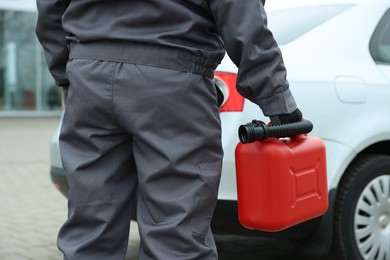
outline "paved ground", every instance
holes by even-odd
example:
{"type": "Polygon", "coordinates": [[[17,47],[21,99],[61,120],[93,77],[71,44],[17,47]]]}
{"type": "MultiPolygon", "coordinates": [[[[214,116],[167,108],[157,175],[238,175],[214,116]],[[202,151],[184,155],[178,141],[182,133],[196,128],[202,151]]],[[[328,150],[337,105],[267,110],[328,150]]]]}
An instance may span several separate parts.
{"type": "MultiPolygon", "coordinates": [[[[66,199],[55,189],[50,180],[49,173],[50,164],[49,159],[49,147],[50,139],[58,124],[59,118],[0,118],[0,260],[55,260],[62,259],[62,255],[56,247],[56,239],[57,233],[66,216],[66,199]]],[[[217,243],[219,250],[220,260],[275,260],[279,259],[288,260],[296,259],[292,254],[292,248],[287,245],[283,245],[265,240],[223,236],[217,236],[217,243]]],[[[139,241],[136,223],[132,223],[127,260],[136,260],[139,241]]]]}
{"type": "MultiPolygon", "coordinates": [[[[29,259],[40,260],[62,259],[62,255],[56,247],[56,239],[57,233],[66,216],[66,199],[55,189],[50,180],[49,173],[49,145],[50,139],[58,124],[58,118],[38,118],[20,119],[0,118],[0,260],[25,260],[29,259]]],[[[137,259],[138,237],[137,232],[132,232],[127,260],[137,259]]],[[[132,228],[136,230],[135,222],[132,228]]]]}

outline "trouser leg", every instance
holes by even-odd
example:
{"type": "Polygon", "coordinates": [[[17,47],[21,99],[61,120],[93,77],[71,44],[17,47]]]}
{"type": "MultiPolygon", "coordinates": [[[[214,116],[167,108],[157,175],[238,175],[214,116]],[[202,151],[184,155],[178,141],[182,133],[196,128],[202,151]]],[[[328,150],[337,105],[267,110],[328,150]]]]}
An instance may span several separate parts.
{"type": "Polygon", "coordinates": [[[68,94],[66,111],[61,136],[61,153],[70,188],[69,203],[69,217],[59,233],[58,246],[64,253],[66,259],[123,259],[126,250],[131,204],[137,181],[136,172],[139,180],[138,218],[141,240],[139,259],[217,259],[217,254],[214,241],[209,226],[216,201],[221,169],[222,156],[220,123],[214,85],[211,79],[189,73],[128,64],[78,60],[70,63],[68,74],[71,84],[68,94]]]}
{"type": "Polygon", "coordinates": [[[71,84],[69,88],[66,100],[66,108],[60,138],[60,146],[63,164],[69,186],[69,196],[68,205],[69,209],[68,218],[61,229],[58,238],[58,246],[63,253],[65,259],[80,259],[84,260],[109,259],[124,259],[126,254],[131,212],[137,182],[133,157],[131,150],[132,140],[121,129],[114,118],[112,103],[112,89],[111,78],[115,68],[115,63],[92,61],[72,60],[68,67],[68,74],[71,84]]]}
{"type": "Polygon", "coordinates": [[[217,253],[210,227],[210,223],[216,202],[221,171],[222,156],[220,123],[215,88],[211,79],[189,73],[127,64],[122,64],[119,68],[116,76],[118,83],[114,88],[114,99],[119,120],[126,129],[133,134],[133,150],[136,163],[139,183],[139,192],[137,204],[137,218],[141,239],[139,255],[141,259],[217,259],[217,253]]]}

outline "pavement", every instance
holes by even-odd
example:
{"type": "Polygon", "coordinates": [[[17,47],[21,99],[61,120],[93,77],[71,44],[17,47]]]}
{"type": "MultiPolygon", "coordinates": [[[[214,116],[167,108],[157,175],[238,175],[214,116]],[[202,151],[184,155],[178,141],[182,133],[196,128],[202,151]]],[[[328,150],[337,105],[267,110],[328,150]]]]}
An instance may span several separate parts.
{"type": "MultiPolygon", "coordinates": [[[[65,198],[54,186],[51,182],[49,173],[50,165],[50,156],[49,145],[51,137],[58,125],[59,118],[0,118],[0,260],[55,260],[62,259],[62,253],[57,249],[56,242],[57,233],[67,215],[67,202],[65,198]]],[[[126,260],[133,260],[138,259],[137,255],[139,240],[136,223],[132,223],[132,228],[126,260]]]]}
{"type": "MultiPolygon", "coordinates": [[[[58,125],[60,119],[56,117],[38,118],[0,118],[0,260],[58,260],[63,258],[62,253],[57,249],[56,242],[57,233],[67,216],[67,202],[65,198],[52,184],[49,173],[50,167],[50,152],[49,148],[50,140],[58,125]]],[[[217,235],[216,239],[220,260],[288,260],[299,259],[293,256],[293,248],[289,245],[265,239],[217,235]]],[[[138,260],[138,253],[139,237],[136,223],[132,222],[129,241],[128,252],[126,260],[138,260]]]]}

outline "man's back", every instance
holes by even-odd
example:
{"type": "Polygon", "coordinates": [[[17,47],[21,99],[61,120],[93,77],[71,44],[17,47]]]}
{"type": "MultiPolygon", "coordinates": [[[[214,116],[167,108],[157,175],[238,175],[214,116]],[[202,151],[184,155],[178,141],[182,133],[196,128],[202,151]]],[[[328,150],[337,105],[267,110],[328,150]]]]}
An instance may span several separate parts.
{"type": "Polygon", "coordinates": [[[222,42],[218,34],[206,0],[178,0],[174,1],[162,0],[90,0],[88,1],[71,1],[63,17],[63,24],[64,30],[71,34],[68,40],[84,43],[94,41],[113,41],[143,43],[182,48],[194,51],[204,50],[205,52],[223,53],[222,46],[222,42]]]}

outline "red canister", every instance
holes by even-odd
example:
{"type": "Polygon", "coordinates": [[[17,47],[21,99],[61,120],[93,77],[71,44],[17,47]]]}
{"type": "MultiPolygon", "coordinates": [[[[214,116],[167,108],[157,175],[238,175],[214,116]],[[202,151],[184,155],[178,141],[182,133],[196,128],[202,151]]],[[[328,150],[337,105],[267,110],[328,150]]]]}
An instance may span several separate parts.
{"type": "Polygon", "coordinates": [[[326,170],[325,145],[320,138],[303,134],[287,138],[277,138],[273,137],[250,143],[239,143],[236,148],[235,154],[239,219],[242,225],[246,228],[272,232],[279,231],[319,216],[325,213],[328,207],[328,196],[326,170]]]}

